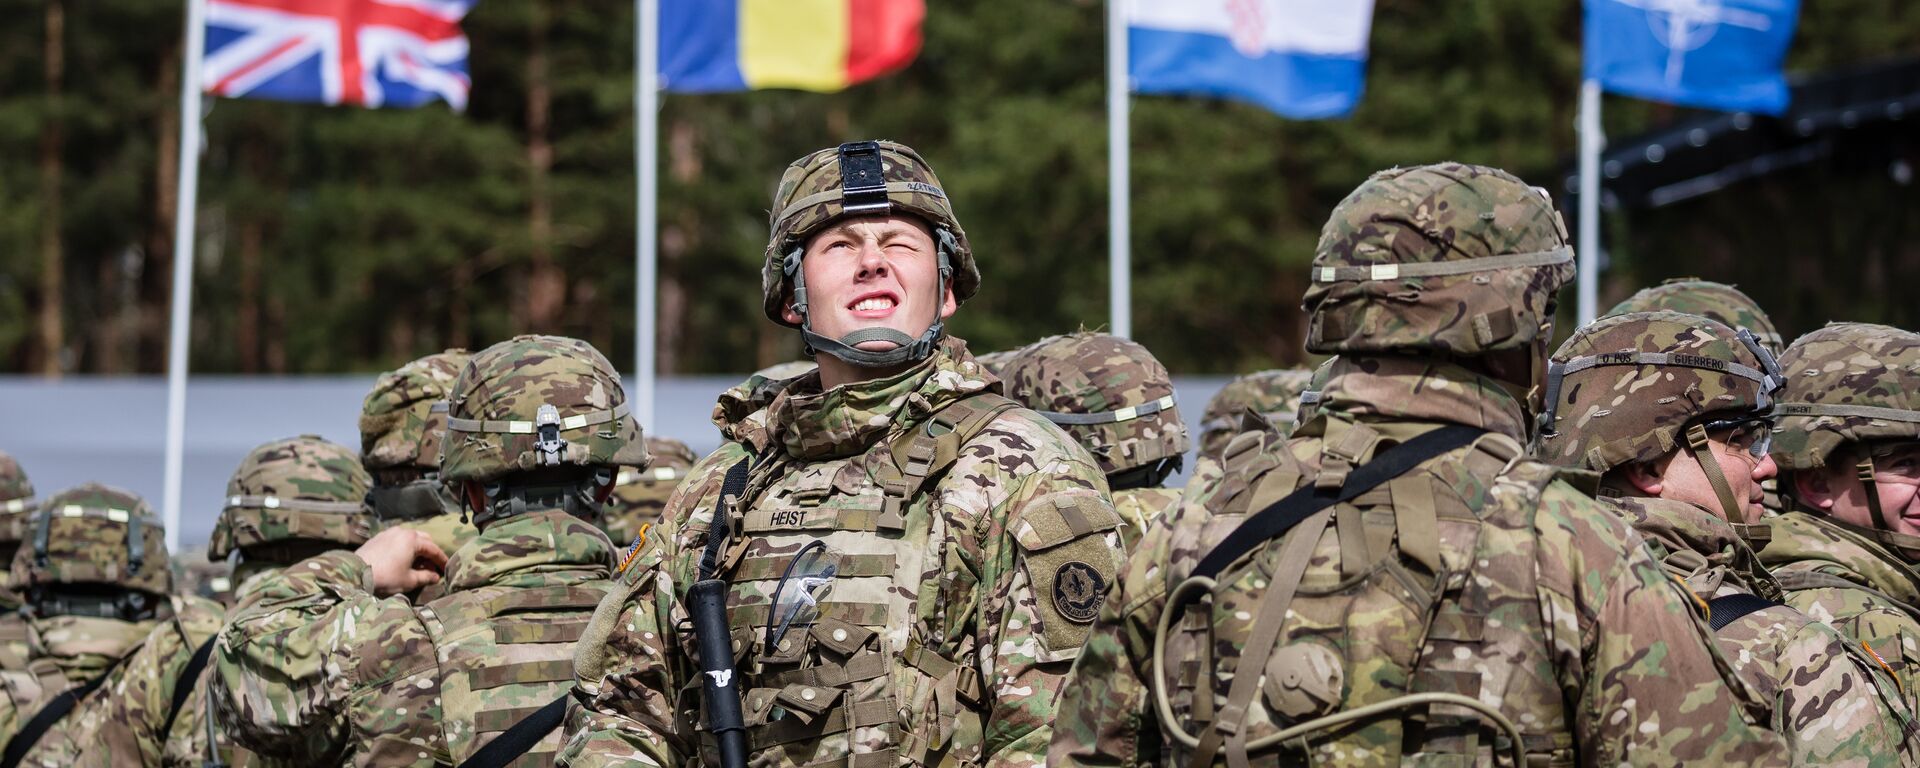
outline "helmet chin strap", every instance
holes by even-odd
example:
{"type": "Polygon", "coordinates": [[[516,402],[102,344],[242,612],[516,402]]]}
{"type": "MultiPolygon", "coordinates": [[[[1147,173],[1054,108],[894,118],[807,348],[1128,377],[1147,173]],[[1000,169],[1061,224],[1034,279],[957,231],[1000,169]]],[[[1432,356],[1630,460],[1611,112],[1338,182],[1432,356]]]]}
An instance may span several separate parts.
{"type": "Polygon", "coordinates": [[[1696,424],[1688,427],[1685,436],[1689,448],[1715,492],[1723,511],[1725,519],[1730,523],[1745,523],[1743,506],[1737,501],[1717,459],[1713,456],[1704,426],[1696,424]]]}
{"type": "Polygon", "coordinates": [[[958,249],[958,242],[947,228],[936,228],[938,269],[940,278],[936,286],[936,317],[927,330],[917,339],[892,328],[867,328],[855,330],[836,340],[812,331],[802,261],[805,249],[797,246],[784,258],[783,270],[794,286],[793,310],[801,317],[800,334],[810,353],[825,352],[851,365],[867,368],[884,368],[922,361],[929,357],[944,334],[944,321],[938,317],[939,307],[952,275],[952,256],[958,249]],[[857,345],[874,341],[889,342],[893,347],[880,351],[860,349],[857,345]]]}

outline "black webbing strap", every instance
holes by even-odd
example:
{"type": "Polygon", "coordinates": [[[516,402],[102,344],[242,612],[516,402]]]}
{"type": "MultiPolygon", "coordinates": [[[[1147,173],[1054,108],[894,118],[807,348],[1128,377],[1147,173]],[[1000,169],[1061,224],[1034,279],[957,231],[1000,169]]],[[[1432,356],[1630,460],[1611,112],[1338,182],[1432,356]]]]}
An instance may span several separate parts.
{"type": "Polygon", "coordinates": [[[459,768],[503,768],[528,751],[543,738],[561,725],[569,695],[563,694],[537,711],[523,718],[459,764],[459,768]]]}
{"type": "Polygon", "coordinates": [[[125,658],[115,661],[99,675],[80,686],[61,692],[30,719],[27,723],[8,743],[4,752],[0,754],[0,768],[16,768],[28,753],[46,733],[106,680],[125,658]]]}
{"type": "Polygon", "coordinates": [[[745,492],[749,474],[749,459],[743,458],[728,469],[724,478],[719,501],[716,505],[713,518],[709,526],[708,540],[699,565],[699,578],[703,580],[712,578],[718,567],[719,554],[724,542],[729,536],[730,519],[732,512],[732,501],[745,492]]]}
{"type": "Polygon", "coordinates": [[[1420,435],[1376,455],[1373,460],[1353,470],[1337,493],[1325,492],[1311,484],[1305,485],[1250,517],[1203,557],[1189,576],[1212,578],[1245,554],[1280,536],[1311,515],[1336,504],[1350,501],[1440,455],[1469,444],[1486,432],[1480,429],[1463,425],[1448,425],[1420,435]]]}
{"type": "Polygon", "coordinates": [[[180,712],[184,704],[197,688],[197,680],[209,661],[217,636],[207,639],[194,653],[176,679],[169,712],[164,725],[159,734],[163,740],[168,738],[180,712]]]}
{"type": "Polygon", "coordinates": [[[1708,601],[1709,624],[1712,630],[1716,633],[1725,627],[1750,614],[1780,604],[1751,594],[1740,593],[1720,596],[1708,601]]]}

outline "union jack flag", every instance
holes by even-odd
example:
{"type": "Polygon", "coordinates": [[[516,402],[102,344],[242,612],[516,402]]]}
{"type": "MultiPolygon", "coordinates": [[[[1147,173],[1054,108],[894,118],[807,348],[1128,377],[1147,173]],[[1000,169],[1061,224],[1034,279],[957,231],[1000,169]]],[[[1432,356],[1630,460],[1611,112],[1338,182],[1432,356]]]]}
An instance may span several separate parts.
{"type": "Polygon", "coordinates": [[[203,86],[215,95],[377,107],[416,107],[440,98],[457,110],[464,109],[469,94],[468,41],[458,24],[477,0],[207,0],[203,86]]]}

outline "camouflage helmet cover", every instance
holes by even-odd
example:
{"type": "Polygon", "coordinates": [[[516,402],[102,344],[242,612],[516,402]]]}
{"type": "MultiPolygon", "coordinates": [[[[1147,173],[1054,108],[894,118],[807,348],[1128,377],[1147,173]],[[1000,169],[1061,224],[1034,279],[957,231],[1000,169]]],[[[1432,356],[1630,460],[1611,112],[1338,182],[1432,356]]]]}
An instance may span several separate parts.
{"type": "Polygon", "coordinates": [[[689,446],[677,439],[651,436],[646,440],[651,459],[647,467],[622,468],[607,503],[608,508],[602,522],[610,537],[617,542],[630,541],[637,532],[640,524],[657,520],[666,506],[666,502],[698,458],[689,446]]]}
{"type": "Polygon", "coordinates": [[[1750,330],[1768,351],[1777,356],[1783,352],[1784,342],[1768,316],[1753,299],[1732,285],[1689,277],[1666,280],[1660,285],[1640,290],[1605,313],[1609,315],[1663,310],[1679,312],[1707,317],[1733,328],[1750,330]]]}
{"type": "Polygon", "coordinates": [[[840,147],[821,149],[789,164],[780,181],[770,213],[770,234],[763,271],[764,312],[774,322],[789,326],[783,312],[791,287],[786,256],[812,236],[845,216],[905,213],[919,217],[935,230],[945,229],[953,238],[948,247],[953,273],[953,289],[956,300],[963,303],[979,288],[980,276],[965,233],[954,214],[946,192],[928,163],[912,148],[889,140],[876,143],[884,180],[885,204],[848,211],[844,203],[840,147]]]}
{"type": "Polygon", "coordinates": [[[396,370],[381,375],[365,398],[359,424],[362,441],[362,459],[369,470],[378,471],[391,468],[438,468],[445,431],[446,410],[439,403],[444,401],[469,356],[465,349],[450,349],[414,360],[396,370]]]}
{"type": "Polygon", "coordinates": [[[1572,278],[1575,267],[1564,224],[1546,193],[1499,169],[1455,163],[1376,172],[1335,208],[1320,238],[1303,304],[1310,316],[1307,348],[1314,353],[1432,353],[1473,356],[1545,343],[1556,292],[1572,278]]]}
{"type": "Polygon", "coordinates": [[[208,559],[221,560],[234,550],[289,541],[318,541],[354,547],[371,536],[372,519],[364,501],[372,482],[359,457],[349,448],[309,435],[270,442],[253,449],[238,467],[227,485],[225,504],[208,546],[208,559]]]}
{"type": "Polygon", "coordinates": [[[1858,323],[1835,323],[1798,338],[1787,349],[1780,360],[1787,381],[1779,407],[1773,454],[1784,469],[1801,470],[1825,466],[1836,450],[1848,443],[1920,440],[1920,335],[1888,326],[1858,323]]]}
{"type": "Polygon", "coordinates": [[[16,459],[5,452],[0,452],[0,542],[17,542],[24,536],[24,520],[35,508],[34,489],[29,479],[16,459]]]}
{"type": "Polygon", "coordinates": [[[1007,365],[1019,355],[1025,348],[1019,347],[1002,350],[976,355],[974,360],[997,377],[1002,377],[1007,365]]]}
{"type": "Polygon", "coordinates": [[[587,342],[566,337],[522,335],[475,353],[452,387],[447,434],[440,463],[442,481],[451,484],[466,480],[488,481],[509,473],[554,466],[645,466],[649,458],[641,428],[631,414],[619,377],[608,360],[587,342]]]}
{"type": "Polygon", "coordinates": [[[1686,445],[1684,435],[1689,426],[1712,414],[1739,415],[1768,413],[1781,383],[1777,365],[1753,337],[1707,317],[1664,311],[1606,316],[1578,329],[1551,358],[1547,409],[1542,415],[1540,458],[1550,463],[1602,472],[1625,465],[1656,460],[1686,445]]]}
{"type": "Polygon", "coordinates": [[[1142,345],[1113,335],[1084,332],[1045,338],[1025,348],[1006,364],[1002,374],[1008,396],[1057,423],[1092,453],[1103,473],[1110,475],[1180,456],[1188,449],[1187,430],[1176,409],[1174,392],[1168,370],[1142,345]]]}
{"type": "Polygon", "coordinates": [[[48,498],[28,522],[27,537],[11,564],[12,585],[24,593],[43,586],[87,584],[117,586],[157,595],[169,594],[173,587],[171,565],[165,543],[165,528],[143,499],[128,491],[95,483],[88,483],[59,492],[48,498]]]}
{"type": "Polygon", "coordinates": [[[1236,433],[1241,431],[1241,414],[1250,410],[1259,414],[1281,431],[1291,431],[1299,411],[1301,394],[1308,389],[1313,372],[1305,369],[1275,369],[1246,374],[1230,380],[1208,403],[1204,413],[1199,451],[1204,455],[1218,457],[1236,433]]]}

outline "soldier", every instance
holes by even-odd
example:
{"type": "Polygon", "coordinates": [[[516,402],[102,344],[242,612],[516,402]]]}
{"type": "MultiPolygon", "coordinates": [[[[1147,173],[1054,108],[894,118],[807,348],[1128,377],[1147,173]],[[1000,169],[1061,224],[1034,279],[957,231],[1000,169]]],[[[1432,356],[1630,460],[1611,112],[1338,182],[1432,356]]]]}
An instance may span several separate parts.
{"type": "Polygon", "coordinates": [[[1226,383],[1207,403],[1199,443],[1199,459],[1219,463],[1229,441],[1246,430],[1246,414],[1254,414],[1283,435],[1291,433],[1295,427],[1302,393],[1308,389],[1313,372],[1306,369],[1273,369],[1238,376],[1226,383]]]}
{"type": "Polygon", "coordinates": [[[679,440],[661,437],[647,437],[647,447],[653,461],[645,468],[624,468],[619,474],[603,520],[603,527],[612,542],[619,543],[632,541],[643,526],[657,522],[669,497],[697,459],[691,448],[679,440]]]}
{"type": "MultiPolygon", "coordinates": [[[[357,546],[368,540],[373,522],[364,502],[372,481],[354,450],[308,435],[266,443],[250,451],[227,484],[225,504],[213,532],[207,557],[222,562],[232,560],[236,602],[246,600],[265,577],[317,553],[357,546]]],[[[82,746],[77,766],[241,766],[253,764],[252,755],[234,748],[205,716],[211,672],[205,667],[224,617],[222,606],[196,603],[160,625],[128,659],[120,682],[83,713],[86,722],[98,722],[99,738],[82,746]]]]}
{"type": "Polygon", "coordinates": [[[423,531],[390,527],[352,552],[331,551],[261,579],[215,644],[214,708],[236,744],[272,759],[331,764],[394,766],[463,763],[508,731],[527,736],[533,761],[548,759],[559,746],[557,703],[570,685],[574,644],[606,590],[616,550],[597,524],[619,468],[646,465],[646,447],[610,362],[583,340],[522,335],[476,353],[452,387],[440,476],[469,509],[479,534],[449,558],[423,531]],[[439,598],[416,605],[397,595],[444,579],[439,598]]]}
{"type": "Polygon", "coordinates": [[[1920,704],[1920,545],[1920,504],[1914,503],[1920,489],[1920,335],[1886,326],[1847,323],[1833,324],[1795,340],[1780,359],[1787,381],[1780,402],[1772,456],[1787,473],[1782,483],[1795,509],[1752,531],[1761,562],[1772,571],[1785,591],[1786,604],[1828,623],[1865,646],[1892,667],[1913,709],[1920,704]]]}
{"type": "MultiPolygon", "coordinates": [[[[0,451],[0,557],[2,562],[10,563],[24,536],[25,524],[36,508],[33,486],[24,471],[12,456],[0,451]]],[[[18,591],[7,577],[0,575],[0,670],[24,670],[27,664],[28,652],[28,632],[24,618],[20,615],[21,599],[18,591]]]]}
{"type": "Polygon", "coordinates": [[[91,728],[70,715],[99,696],[113,695],[113,674],[120,671],[123,658],[161,622],[171,617],[178,602],[169,597],[173,585],[163,526],[140,497],[120,489],[89,482],[49,497],[27,523],[26,539],[11,563],[11,581],[21,588],[30,636],[29,684],[17,677],[7,678],[5,689],[18,733],[10,735],[0,765],[70,766],[80,747],[95,737],[91,728]]]}
{"type": "Polygon", "coordinates": [[[1497,169],[1452,163],[1378,172],[1340,203],[1322,233],[1305,301],[1310,352],[1339,355],[1320,394],[1319,413],[1286,442],[1233,455],[1219,479],[1189,489],[1167,525],[1151,528],[1086,644],[1064,696],[1049,765],[1235,765],[1262,764],[1407,765],[1735,763],[1781,759],[1779,738],[1755,726],[1765,707],[1751,688],[1727,676],[1692,605],[1618,518],[1522,454],[1528,424],[1524,400],[1542,376],[1556,293],[1575,273],[1564,227],[1546,194],[1497,169]]]}
{"type": "Polygon", "coordinates": [[[719,741],[741,740],[756,766],[1042,765],[1056,693],[1121,560],[1117,521],[1094,459],[1050,422],[997,394],[998,381],[974,362],[962,340],[944,336],[944,322],[981,284],[975,261],[937,177],[915,150],[893,142],[857,142],[815,152],[789,166],[774,197],[763,289],[768,318],[800,330],[820,368],[770,392],[749,382],[722,395],[714,416],[728,442],[697,465],[666,508],[673,536],[651,537],[623,571],[576,657],[578,712],[561,762],[576,766],[712,763],[719,741]],[[722,710],[743,705],[743,731],[724,721],[722,740],[700,721],[702,709],[722,710]],[[729,625],[739,658],[726,658],[728,632],[729,625]]]}
{"type": "Polygon", "coordinates": [[[1025,351],[1025,347],[1017,347],[1012,349],[1002,350],[979,355],[975,357],[977,363],[997,377],[1004,378],[1003,374],[1004,368],[1008,363],[1025,351]]]}
{"type": "Polygon", "coordinates": [[[1770,703],[1772,729],[1784,735],[1796,764],[1892,764],[1905,742],[1911,718],[1890,677],[1877,676],[1881,666],[1831,627],[1779,602],[1780,589],[1729,523],[1752,524],[1760,519],[1759,481],[1776,473],[1768,454],[1773,400],[1783,382],[1776,362],[1753,335],[1700,316],[1661,311],[1610,316],[1580,328],[1552,358],[1546,389],[1549,404],[1541,419],[1541,458],[1554,464],[1600,473],[1600,491],[1647,540],[1664,567],[1705,602],[1719,647],[1741,677],[1770,703]]]}
{"type": "Polygon", "coordinates": [[[1166,369],[1142,344],[1110,335],[1083,332],[1046,338],[1024,348],[1005,363],[1001,376],[1008,396],[1060,426],[1090,452],[1107,479],[1116,512],[1121,516],[1123,542],[1131,549],[1151,521],[1179,500],[1180,490],[1163,487],[1166,479],[1181,469],[1188,446],[1187,429],[1177,410],[1173,385],[1166,369]]]}
{"type": "Polygon", "coordinates": [[[1775,358],[1782,354],[1784,347],[1783,339],[1766,313],[1753,299],[1732,285],[1690,277],[1669,279],[1658,286],[1643,289],[1613,307],[1606,315],[1663,310],[1703,316],[1737,330],[1749,330],[1775,358]]]}
{"type": "Polygon", "coordinates": [[[450,349],[421,358],[380,376],[364,401],[360,421],[363,462],[376,484],[368,499],[381,527],[400,526],[427,532],[443,552],[452,553],[477,533],[467,520],[459,499],[454,498],[440,478],[441,444],[446,431],[446,397],[453,382],[469,359],[465,349],[450,349]]]}

